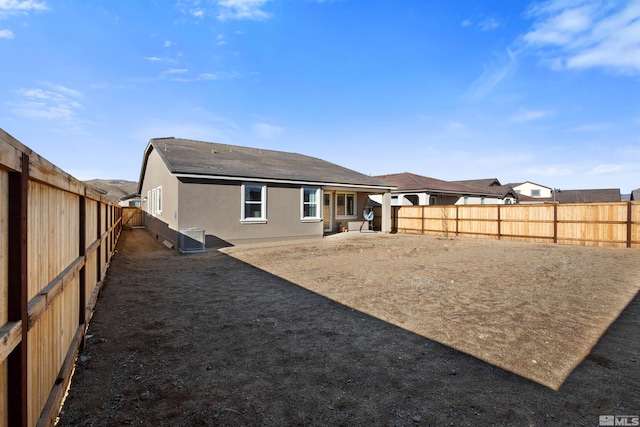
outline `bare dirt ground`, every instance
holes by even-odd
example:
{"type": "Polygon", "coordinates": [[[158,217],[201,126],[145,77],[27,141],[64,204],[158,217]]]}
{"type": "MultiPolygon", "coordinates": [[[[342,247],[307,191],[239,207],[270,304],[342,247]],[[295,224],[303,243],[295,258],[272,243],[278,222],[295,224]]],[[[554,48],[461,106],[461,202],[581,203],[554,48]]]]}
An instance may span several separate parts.
{"type": "Polygon", "coordinates": [[[640,414],[640,251],[636,249],[610,249],[425,236],[343,233],[319,241],[292,244],[239,246],[184,256],[161,245],[143,230],[124,231],[96,309],[60,420],[60,426],[160,425],[173,426],[210,425],[350,425],[393,426],[422,425],[598,425],[598,415],[640,414]]]}

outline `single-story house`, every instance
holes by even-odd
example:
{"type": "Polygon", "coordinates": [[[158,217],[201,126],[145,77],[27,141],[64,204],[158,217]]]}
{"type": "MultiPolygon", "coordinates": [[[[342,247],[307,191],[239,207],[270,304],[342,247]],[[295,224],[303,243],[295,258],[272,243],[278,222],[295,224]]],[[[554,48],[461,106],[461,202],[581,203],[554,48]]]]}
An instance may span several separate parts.
{"type": "Polygon", "coordinates": [[[139,194],[131,194],[123,197],[119,199],[119,205],[123,207],[137,207],[141,206],[141,199],[139,194]]]}
{"type": "Polygon", "coordinates": [[[501,185],[497,178],[490,178],[488,179],[482,179],[462,181],[454,181],[467,185],[476,186],[481,188],[500,189],[511,189],[517,193],[518,203],[541,203],[560,202],[564,203],[577,202],[614,202],[621,201],[620,189],[598,189],[568,190],[553,188],[545,186],[528,181],[521,183],[513,183],[501,185]]]}
{"type": "Polygon", "coordinates": [[[555,200],[559,202],[565,203],[580,202],[584,203],[605,202],[619,202],[622,200],[620,190],[619,188],[614,188],[612,189],[593,189],[571,190],[558,190],[555,196],[555,200]]]}
{"type": "Polygon", "coordinates": [[[336,231],[339,225],[347,226],[351,230],[359,229],[363,222],[369,194],[383,194],[381,232],[391,232],[391,212],[390,191],[395,187],[387,182],[320,159],[301,154],[168,137],[151,139],[144,152],[138,187],[143,209],[147,214],[147,227],[166,244],[181,248],[180,240],[187,236],[194,238],[202,229],[207,246],[281,240],[320,238],[326,233],[336,231]]]}
{"type": "Polygon", "coordinates": [[[521,193],[519,193],[510,185],[504,185],[496,178],[486,178],[484,179],[462,180],[451,181],[456,183],[482,189],[484,191],[489,191],[502,197],[504,204],[509,204],[520,203],[523,198],[521,193]]]}
{"type": "Polygon", "coordinates": [[[391,206],[426,205],[484,204],[505,204],[516,203],[516,194],[511,190],[501,191],[504,189],[497,190],[489,187],[481,188],[419,175],[407,172],[377,176],[376,177],[395,185],[396,189],[391,191],[391,206]]]}

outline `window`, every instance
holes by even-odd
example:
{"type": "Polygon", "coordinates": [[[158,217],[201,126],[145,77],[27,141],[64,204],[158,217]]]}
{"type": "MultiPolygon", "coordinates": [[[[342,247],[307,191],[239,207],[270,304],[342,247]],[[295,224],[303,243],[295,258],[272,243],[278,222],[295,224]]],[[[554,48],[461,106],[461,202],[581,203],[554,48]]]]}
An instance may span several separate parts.
{"type": "Polygon", "coordinates": [[[151,190],[151,205],[150,214],[151,214],[155,216],[156,214],[156,190],[155,188],[151,190]]]}
{"type": "Polygon", "coordinates": [[[356,209],[355,208],[355,193],[337,193],[336,198],[336,216],[355,216],[356,209]]]}
{"type": "Polygon", "coordinates": [[[266,185],[242,185],[242,217],[241,221],[246,222],[266,222],[266,185]]]}
{"type": "Polygon", "coordinates": [[[540,197],[540,190],[538,189],[532,189],[531,192],[531,196],[534,197],[540,197]]]}
{"type": "Polygon", "coordinates": [[[320,196],[320,189],[302,188],[302,219],[320,219],[320,210],[319,206],[320,196]]]}
{"type": "Polygon", "coordinates": [[[417,206],[415,205],[419,205],[419,199],[418,195],[406,195],[405,197],[411,204],[412,205],[417,206]]]}
{"type": "Polygon", "coordinates": [[[156,188],[155,212],[157,214],[162,214],[162,188],[161,186],[156,188]]]}

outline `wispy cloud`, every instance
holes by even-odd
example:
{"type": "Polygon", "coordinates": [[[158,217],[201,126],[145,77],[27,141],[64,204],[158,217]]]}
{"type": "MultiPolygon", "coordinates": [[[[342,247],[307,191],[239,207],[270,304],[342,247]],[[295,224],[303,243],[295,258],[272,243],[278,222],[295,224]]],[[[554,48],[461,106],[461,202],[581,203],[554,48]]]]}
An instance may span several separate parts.
{"type": "Polygon", "coordinates": [[[488,17],[479,22],[477,26],[481,31],[488,31],[496,29],[500,27],[501,25],[499,21],[492,17],[488,17]]]}
{"type": "Polygon", "coordinates": [[[75,118],[78,110],[83,108],[82,104],[77,100],[83,95],[74,89],[59,85],[48,85],[47,89],[38,88],[20,89],[17,92],[20,98],[19,102],[7,103],[13,113],[26,118],[35,119],[58,120],[71,120],[75,118]]]}
{"type": "Polygon", "coordinates": [[[163,60],[159,57],[155,56],[151,56],[149,57],[144,57],[145,60],[152,62],[159,62],[163,60]]]}
{"type": "Polygon", "coordinates": [[[514,122],[528,122],[538,120],[549,116],[553,114],[551,111],[535,110],[525,110],[511,116],[509,119],[514,122]]]}
{"type": "Polygon", "coordinates": [[[446,123],[445,128],[448,130],[459,130],[466,129],[466,125],[463,123],[455,120],[451,120],[446,123]]]}
{"type": "Polygon", "coordinates": [[[239,76],[239,74],[235,72],[211,72],[201,73],[194,75],[184,75],[188,73],[187,69],[183,70],[177,69],[171,73],[165,72],[165,76],[168,75],[176,75],[171,77],[170,76],[170,80],[178,82],[186,82],[184,83],[204,81],[231,79],[235,78],[239,76]]]}
{"type": "Polygon", "coordinates": [[[590,123],[588,124],[579,125],[569,129],[569,131],[580,132],[598,132],[610,129],[615,126],[611,123],[590,123]]]}
{"type": "Polygon", "coordinates": [[[177,43],[169,41],[170,40],[166,40],[163,44],[163,46],[168,48],[169,47],[176,45],[177,43]]]}
{"type": "Polygon", "coordinates": [[[607,174],[616,173],[620,172],[624,170],[625,166],[621,164],[599,164],[589,171],[589,175],[600,175],[607,174]]]}
{"type": "Polygon", "coordinates": [[[505,54],[495,55],[496,60],[492,63],[484,65],[484,72],[471,86],[465,95],[466,98],[477,101],[483,99],[506,77],[517,68],[517,59],[516,54],[507,48],[505,54]]]}
{"type": "Polygon", "coordinates": [[[550,177],[559,176],[570,175],[574,173],[573,169],[563,166],[547,166],[549,167],[537,168],[530,168],[526,170],[527,174],[544,176],[545,177],[550,177]]]}
{"type": "Polygon", "coordinates": [[[168,75],[175,74],[183,74],[188,72],[189,70],[185,68],[172,68],[165,71],[165,74],[170,74],[168,75]]]}
{"type": "Polygon", "coordinates": [[[522,36],[522,41],[526,47],[536,50],[551,67],[562,69],[582,69],[598,67],[606,68],[615,72],[635,75],[640,74],[640,3],[636,0],[624,0],[613,2],[606,2],[599,0],[551,0],[535,4],[527,11],[527,16],[534,20],[530,30],[522,36]]]}
{"type": "Polygon", "coordinates": [[[258,136],[264,138],[273,138],[279,136],[284,132],[282,127],[269,124],[265,123],[257,123],[253,125],[253,133],[258,136]]]}
{"type": "Polygon", "coordinates": [[[0,17],[5,16],[10,14],[23,13],[27,13],[31,11],[45,11],[49,9],[44,1],[30,0],[0,0],[0,17]]]}
{"type": "MultiPolygon", "coordinates": [[[[0,19],[4,19],[11,15],[20,14],[27,14],[33,11],[45,11],[49,9],[44,1],[30,0],[0,0],[0,19]]],[[[0,39],[14,39],[14,34],[11,29],[0,29],[0,39]]]]}
{"type": "Polygon", "coordinates": [[[468,18],[463,20],[461,23],[461,27],[473,27],[479,30],[484,32],[493,30],[498,28],[502,26],[502,23],[493,17],[487,17],[480,20],[474,26],[474,21],[468,18]]]}
{"type": "Polygon", "coordinates": [[[260,21],[268,19],[272,17],[272,13],[264,11],[263,8],[270,0],[218,0],[219,12],[217,18],[222,21],[229,20],[249,20],[260,21]]]}

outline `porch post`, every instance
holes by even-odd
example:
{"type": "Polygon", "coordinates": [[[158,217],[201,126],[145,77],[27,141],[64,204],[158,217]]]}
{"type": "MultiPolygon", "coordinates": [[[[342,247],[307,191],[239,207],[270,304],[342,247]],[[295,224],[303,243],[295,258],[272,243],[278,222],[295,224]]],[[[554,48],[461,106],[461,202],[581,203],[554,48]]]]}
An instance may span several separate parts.
{"type": "Polygon", "coordinates": [[[382,200],[381,227],[381,231],[385,233],[391,233],[391,192],[386,192],[382,194],[382,200]]]}

